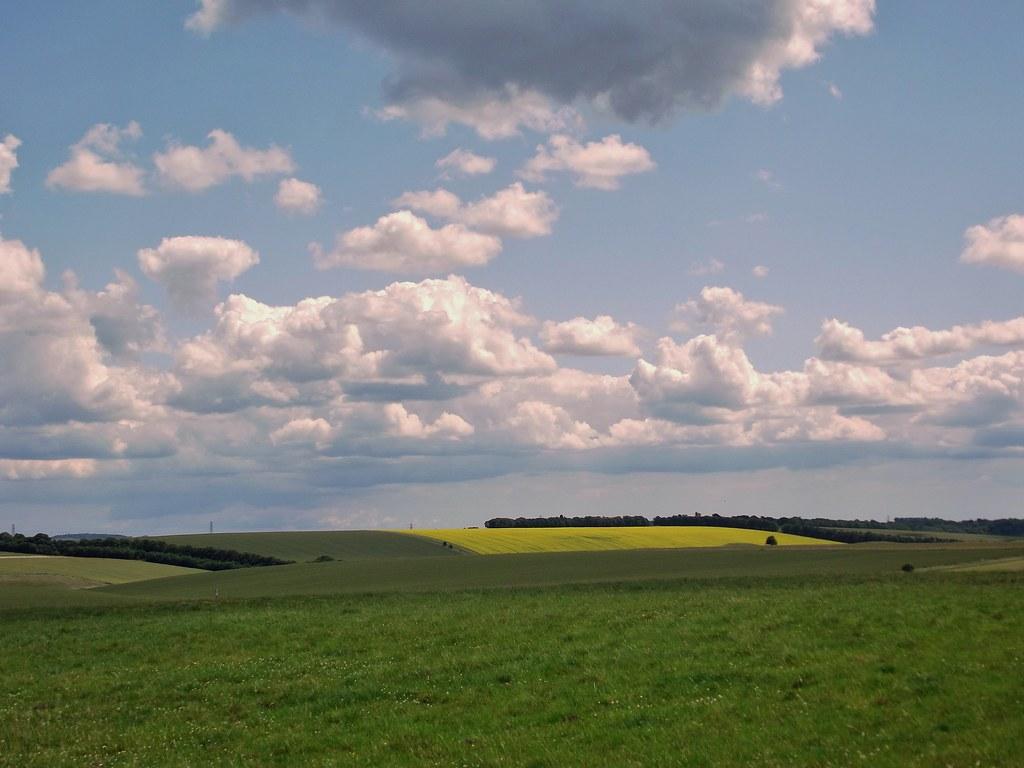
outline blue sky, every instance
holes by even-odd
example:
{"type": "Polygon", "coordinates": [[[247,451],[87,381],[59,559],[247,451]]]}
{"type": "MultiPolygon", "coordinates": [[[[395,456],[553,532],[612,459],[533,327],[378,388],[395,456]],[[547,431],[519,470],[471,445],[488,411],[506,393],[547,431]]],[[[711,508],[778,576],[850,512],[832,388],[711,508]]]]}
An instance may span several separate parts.
{"type": "Polygon", "coordinates": [[[0,509],[23,529],[187,530],[212,517],[224,528],[346,527],[479,522],[478,498],[528,498],[532,513],[559,513],[570,503],[614,515],[630,503],[650,512],[699,511],[727,499],[730,512],[824,514],[818,487],[837,488],[845,515],[944,513],[952,517],[1011,515],[1024,423],[1024,332],[1020,302],[1024,247],[1020,15],[1015,3],[767,2],[747,17],[710,0],[657,3],[565,3],[566,32],[541,21],[556,5],[525,0],[494,9],[451,0],[423,19],[415,4],[209,0],[144,7],[114,2],[15,7],[0,30],[0,139],[16,136],[15,167],[0,154],[1,321],[0,330],[0,509]],[[458,148],[495,161],[489,173],[444,175],[435,162],[458,148]],[[454,213],[395,202],[404,193],[445,189],[462,200],[454,213]],[[288,210],[274,201],[286,178],[316,186],[310,208],[288,210]],[[211,130],[231,135],[239,150],[229,158],[209,152],[211,130]],[[78,150],[109,166],[59,172],[78,150]],[[490,108],[513,121],[496,139],[490,108]],[[334,267],[318,269],[310,245],[317,243],[334,267]],[[441,134],[423,106],[451,121],[441,134]],[[826,344],[823,322],[842,321],[826,344]],[[517,183],[515,200],[493,196],[517,183]]]}

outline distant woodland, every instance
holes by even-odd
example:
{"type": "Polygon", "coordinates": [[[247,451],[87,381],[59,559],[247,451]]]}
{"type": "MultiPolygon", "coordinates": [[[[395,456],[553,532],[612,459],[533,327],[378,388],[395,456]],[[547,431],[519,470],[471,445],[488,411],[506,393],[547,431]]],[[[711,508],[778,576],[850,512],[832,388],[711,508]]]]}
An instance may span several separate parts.
{"type": "Polygon", "coordinates": [[[910,517],[898,517],[888,522],[869,520],[837,520],[821,518],[703,515],[699,514],[687,515],[681,514],[665,517],[657,516],[651,519],[641,516],[609,516],[492,518],[484,523],[487,528],[611,527],[636,526],[713,526],[750,529],[801,535],[846,543],[878,541],[906,543],[935,543],[953,541],[941,534],[973,534],[1007,536],[1024,536],[1024,519],[1012,519],[952,521],[938,518],[910,517]]]}
{"type": "Polygon", "coordinates": [[[287,564],[289,561],[267,556],[217,548],[170,544],[164,541],[154,539],[121,537],[78,539],[57,538],[41,533],[28,537],[21,534],[2,532],[0,536],[0,551],[29,554],[138,560],[208,570],[218,570],[287,564]]]}

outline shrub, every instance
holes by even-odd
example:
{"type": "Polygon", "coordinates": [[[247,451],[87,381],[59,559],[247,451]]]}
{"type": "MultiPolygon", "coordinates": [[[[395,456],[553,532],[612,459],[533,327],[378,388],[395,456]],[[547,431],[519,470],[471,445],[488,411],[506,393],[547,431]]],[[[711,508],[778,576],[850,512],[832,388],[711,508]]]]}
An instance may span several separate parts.
{"type": "Polygon", "coordinates": [[[907,564],[902,565],[901,569],[904,573],[905,572],[909,573],[914,571],[914,566],[910,563],[905,563],[907,564]]]}
{"type": "Polygon", "coordinates": [[[769,535],[766,539],[765,544],[768,546],[778,546],[778,541],[774,535],[769,535]]]}
{"type": "Polygon", "coordinates": [[[313,560],[312,562],[318,563],[335,561],[331,555],[322,554],[313,560]]]}

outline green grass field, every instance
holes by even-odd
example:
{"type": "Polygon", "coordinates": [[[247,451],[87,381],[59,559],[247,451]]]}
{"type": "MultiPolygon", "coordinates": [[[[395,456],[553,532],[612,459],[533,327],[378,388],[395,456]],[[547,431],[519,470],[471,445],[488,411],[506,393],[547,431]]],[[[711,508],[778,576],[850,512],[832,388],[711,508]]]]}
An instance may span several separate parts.
{"type": "Polygon", "coordinates": [[[904,548],[886,545],[876,548],[855,546],[821,547],[613,551],[398,559],[305,564],[215,572],[102,588],[102,593],[138,600],[184,600],[209,599],[216,594],[224,599],[381,592],[477,589],[546,586],[587,583],[720,578],[850,575],[883,575],[895,573],[908,560],[918,567],[961,564],[1022,555],[1021,548],[915,546],[910,553],[904,548]]]}
{"type": "Polygon", "coordinates": [[[337,559],[407,557],[451,555],[458,553],[442,547],[437,543],[388,531],[303,531],[299,532],[224,533],[163,536],[154,537],[176,544],[222,548],[265,555],[298,562],[308,562],[324,554],[337,559]]]}
{"type": "MultiPolygon", "coordinates": [[[[294,766],[873,766],[1020,766],[1024,667],[1019,638],[1024,627],[1024,571],[986,571],[1024,561],[1021,544],[758,546],[589,551],[456,556],[432,540],[397,532],[379,536],[332,534],[241,534],[266,553],[292,557],[346,551],[349,557],[335,561],[145,578],[163,567],[132,561],[73,560],[73,568],[129,567],[141,580],[77,590],[53,581],[0,583],[0,766],[294,766]],[[405,542],[416,547],[411,556],[394,555],[405,542]]],[[[50,558],[3,558],[0,568],[55,568],[50,558]]]]}
{"type": "Polygon", "coordinates": [[[0,610],[43,606],[64,607],[87,605],[107,605],[124,601],[111,596],[99,594],[94,587],[201,573],[193,569],[131,560],[10,555],[0,558],[0,610]]]}
{"type": "Polygon", "coordinates": [[[486,555],[519,553],[717,547],[733,545],[764,545],[769,534],[774,536],[779,546],[795,546],[835,545],[835,543],[801,536],[745,529],[716,527],[653,527],[592,527],[489,529],[483,528],[461,529],[413,530],[401,532],[439,542],[447,542],[476,554],[486,555]]]}
{"type": "Polygon", "coordinates": [[[0,559],[0,586],[22,583],[37,583],[52,582],[74,587],[91,587],[198,573],[195,569],[131,560],[88,558],[36,556],[13,556],[0,559]]]}
{"type": "Polygon", "coordinates": [[[341,596],[68,611],[21,611],[3,617],[4,654],[0,655],[0,765],[21,767],[66,765],[641,766],[1019,766],[1024,758],[1020,740],[1024,669],[1019,640],[1024,629],[1020,575],[934,575],[897,573],[880,577],[844,576],[706,580],[506,590],[341,596]]]}
{"type": "Polygon", "coordinates": [[[943,566],[937,566],[934,570],[942,570],[968,572],[972,572],[976,571],[981,572],[1017,572],[1024,571],[1024,557],[1011,557],[972,563],[959,564],[943,566]]]}

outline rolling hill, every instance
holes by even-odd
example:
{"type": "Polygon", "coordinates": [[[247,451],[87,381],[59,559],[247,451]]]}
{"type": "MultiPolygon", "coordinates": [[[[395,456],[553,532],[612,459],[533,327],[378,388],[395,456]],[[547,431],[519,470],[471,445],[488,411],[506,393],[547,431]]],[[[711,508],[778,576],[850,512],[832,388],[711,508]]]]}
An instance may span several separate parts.
{"type": "Polygon", "coordinates": [[[395,531],[297,531],[174,535],[149,537],[163,540],[173,544],[221,548],[270,556],[297,562],[308,562],[324,555],[337,559],[368,559],[455,555],[459,553],[440,546],[438,542],[401,535],[395,531]]]}

